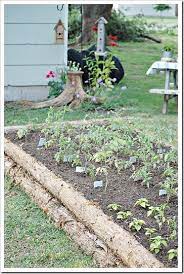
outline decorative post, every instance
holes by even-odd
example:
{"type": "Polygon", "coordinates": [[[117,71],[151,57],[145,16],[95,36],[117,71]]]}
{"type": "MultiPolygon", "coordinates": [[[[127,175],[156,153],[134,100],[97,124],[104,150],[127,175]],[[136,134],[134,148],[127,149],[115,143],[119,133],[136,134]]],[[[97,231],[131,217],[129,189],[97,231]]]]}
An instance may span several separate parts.
{"type": "Polygon", "coordinates": [[[107,22],[105,18],[104,17],[100,17],[96,22],[96,24],[98,24],[97,41],[97,49],[95,53],[95,54],[99,56],[104,56],[102,57],[106,56],[105,47],[105,24],[107,24],[107,22]]]}

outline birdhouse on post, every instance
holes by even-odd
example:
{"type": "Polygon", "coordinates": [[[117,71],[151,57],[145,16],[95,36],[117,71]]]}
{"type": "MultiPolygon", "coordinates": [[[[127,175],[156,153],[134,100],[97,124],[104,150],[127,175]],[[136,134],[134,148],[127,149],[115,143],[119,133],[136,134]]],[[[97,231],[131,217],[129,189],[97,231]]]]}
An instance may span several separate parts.
{"type": "Polygon", "coordinates": [[[56,43],[63,44],[64,42],[64,28],[65,30],[63,22],[60,20],[59,20],[54,29],[55,31],[55,36],[56,34],[55,39],[56,43]]]}
{"type": "Polygon", "coordinates": [[[104,56],[106,55],[105,48],[105,24],[107,24],[107,22],[105,18],[104,17],[100,17],[96,22],[97,25],[98,23],[97,39],[97,49],[95,53],[95,54],[100,56],[104,56]]]}

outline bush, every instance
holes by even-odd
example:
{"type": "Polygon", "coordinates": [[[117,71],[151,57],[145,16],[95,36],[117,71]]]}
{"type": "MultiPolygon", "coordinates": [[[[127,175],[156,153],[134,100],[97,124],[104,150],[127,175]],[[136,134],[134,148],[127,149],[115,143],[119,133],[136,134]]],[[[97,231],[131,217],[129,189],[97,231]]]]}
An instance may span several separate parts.
{"type": "Polygon", "coordinates": [[[135,40],[133,41],[140,40],[140,37],[146,33],[146,21],[140,16],[135,16],[132,18],[131,19],[125,16],[122,12],[118,11],[113,11],[107,25],[107,34],[110,35],[115,35],[117,36],[119,40],[126,41],[135,40]]]}

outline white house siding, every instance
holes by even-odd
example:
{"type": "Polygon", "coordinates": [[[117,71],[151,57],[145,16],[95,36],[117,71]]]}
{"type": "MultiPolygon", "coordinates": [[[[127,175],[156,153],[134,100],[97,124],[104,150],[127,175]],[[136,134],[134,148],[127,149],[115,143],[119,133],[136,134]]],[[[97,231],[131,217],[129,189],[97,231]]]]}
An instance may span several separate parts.
{"type": "MultiPolygon", "coordinates": [[[[121,10],[125,15],[129,16],[133,16],[138,14],[142,14],[145,16],[158,16],[159,14],[159,12],[156,12],[154,8],[155,4],[128,4],[130,5],[125,4],[121,3],[123,4],[118,4],[118,8],[117,6],[114,8],[121,10]]],[[[171,8],[171,9],[162,13],[163,16],[166,16],[170,17],[175,16],[175,5],[173,4],[169,4],[171,8]]]]}
{"type": "MultiPolygon", "coordinates": [[[[47,84],[45,76],[48,70],[56,70],[57,67],[61,68],[67,66],[67,45],[68,13],[68,9],[67,5],[64,5],[62,11],[57,11],[57,5],[49,4],[6,4],[4,12],[5,32],[5,101],[24,100],[41,100],[47,98],[48,92],[47,84]],[[56,44],[55,39],[55,33],[54,28],[60,18],[65,25],[64,44],[56,44]]],[[[59,4],[59,10],[62,6],[62,4],[59,4]]]]}

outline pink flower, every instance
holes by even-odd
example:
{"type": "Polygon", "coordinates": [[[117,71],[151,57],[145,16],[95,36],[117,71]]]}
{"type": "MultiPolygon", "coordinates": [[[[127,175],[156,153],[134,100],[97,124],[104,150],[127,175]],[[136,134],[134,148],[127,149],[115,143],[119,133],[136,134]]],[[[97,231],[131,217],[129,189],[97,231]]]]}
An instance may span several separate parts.
{"type": "Polygon", "coordinates": [[[53,79],[56,75],[54,71],[48,71],[47,75],[46,73],[46,78],[50,78],[51,76],[53,79]]]}

